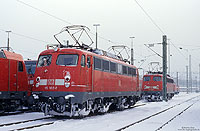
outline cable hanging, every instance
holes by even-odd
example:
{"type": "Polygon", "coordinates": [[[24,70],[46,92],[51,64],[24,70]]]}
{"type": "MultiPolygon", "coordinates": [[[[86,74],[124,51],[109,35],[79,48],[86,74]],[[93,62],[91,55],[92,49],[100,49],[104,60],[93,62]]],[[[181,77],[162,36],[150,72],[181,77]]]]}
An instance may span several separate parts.
{"type": "MultiPolygon", "coordinates": [[[[72,23],[58,17],[47,12],[35,7],[24,2],[20,0],[16,0],[16,1],[29,7],[33,9],[43,13],[51,17],[61,21],[68,24],[73,25],[72,23]]],[[[114,44],[116,44],[116,42],[114,42],[108,39],[98,35],[99,38],[114,44]]],[[[90,34],[95,35],[95,33],[89,32],[90,34]]]]}

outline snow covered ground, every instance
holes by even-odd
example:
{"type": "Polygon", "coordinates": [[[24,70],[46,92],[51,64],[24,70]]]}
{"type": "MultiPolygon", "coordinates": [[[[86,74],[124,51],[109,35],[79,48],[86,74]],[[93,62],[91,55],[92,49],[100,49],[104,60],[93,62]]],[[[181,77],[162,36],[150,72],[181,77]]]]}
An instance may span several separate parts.
{"type": "MultiPolygon", "coordinates": [[[[138,121],[158,112],[162,110],[173,106],[173,105],[178,105],[173,108],[156,116],[154,116],[142,122],[130,127],[125,129],[125,131],[142,131],[146,130],[150,131],[154,131],[167,122],[186,108],[192,104],[192,106],[176,117],[162,128],[161,131],[193,131],[200,130],[200,100],[200,96],[187,102],[183,102],[189,99],[200,95],[200,93],[190,93],[188,94],[184,93],[180,93],[167,102],[149,102],[141,101],[137,103],[140,104],[145,103],[146,105],[133,108],[122,111],[118,111],[101,115],[94,116],[88,117],[81,119],[66,119],[65,121],[59,120],[54,123],[54,124],[31,129],[27,130],[48,131],[64,131],[68,130],[73,131],[111,131],[119,129],[132,123],[138,121]],[[183,103],[178,106],[179,103],[183,103]]],[[[20,115],[8,116],[1,116],[0,123],[7,123],[16,121],[20,121],[24,119],[29,119],[45,117],[42,113],[25,113],[20,115]]],[[[0,130],[4,130],[17,129],[14,125],[12,128],[0,127],[0,130]]],[[[43,120],[36,123],[49,122],[49,120],[43,120]]],[[[28,122],[27,125],[28,127],[28,122]]]]}

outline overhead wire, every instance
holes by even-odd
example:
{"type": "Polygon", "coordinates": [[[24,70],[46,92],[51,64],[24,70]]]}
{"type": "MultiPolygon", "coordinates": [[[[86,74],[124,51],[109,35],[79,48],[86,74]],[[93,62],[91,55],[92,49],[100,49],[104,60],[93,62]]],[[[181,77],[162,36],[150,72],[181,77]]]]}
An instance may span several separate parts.
{"type": "MultiPolygon", "coordinates": [[[[16,1],[29,7],[33,9],[43,13],[51,17],[61,21],[70,25],[74,25],[72,23],[65,20],[56,16],[49,13],[45,11],[31,5],[24,2],[20,0],[16,0],[16,1]]],[[[99,35],[98,34],[98,38],[102,39],[103,40],[107,41],[113,44],[116,44],[118,42],[114,42],[109,39],[106,38],[99,35]]],[[[89,32],[90,34],[95,35],[95,33],[89,32]]]]}
{"type": "Polygon", "coordinates": [[[40,9],[30,5],[31,4],[28,4],[20,0],[16,0],[16,1],[29,7],[43,13],[54,18],[66,23],[71,25],[73,24],[69,22],[56,16],[49,13],[40,9]]]}
{"type": "MultiPolygon", "coordinates": [[[[60,18],[45,11],[31,5],[24,2],[20,0],[16,0],[16,1],[29,7],[33,9],[43,13],[51,17],[66,23],[72,25],[73,25],[72,23],[60,18]]],[[[165,33],[163,30],[150,15],[142,6],[137,0],[134,0],[136,3],[141,9],[145,14],[158,29],[162,34],[166,34],[165,33]]],[[[14,34],[28,38],[39,41],[46,42],[46,41],[41,40],[37,39],[27,36],[16,33],[12,33],[14,34]]],[[[108,39],[98,35],[99,38],[114,44],[116,44],[116,42],[114,42],[108,39]]],[[[171,42],[173,46],[174,46],[177,51],[178,49],[178,51],[181,55],[185,57],[175,45],[171,42]]],[[[91,32],[89,32],[94,35],[96,34],[91,32]]]]}
{"type": "MultiPolygon", "coordinates": [[[[47,42],[49,41],[42,40],[35,38],[25,35],[11,31],[10,33],[15,35],[29,39],[30,39],[41,42],[48,43],[53,43],[51,42],[47,42]]],[[[1,31],[6,32],[6,30],[2,29],[0,29],[1,31]]]]}
{"type": "MultiPolygon", "coordinates": [[[[51,43],[43,40],[38,39],[25,35],[21,34],[11,31],[10,33],[15,35],[18,36],[22,37],[33,40],[46,43],[51,43]]],[[[27,53],[31,54],[38,54],[33,52],[32,52],[19,49],[14,49],[14,50],[27,53]]],[[[3,29],[0,29],[0,31],[5,32],[7,31],[3,29]]],[[[34,56],[35,56],[36,55],[34,55],[34,56]]]]}
{"type": "MultiPolygon", "coordinates": [[[[145,14],[151,21],[158,29],[164,36],[165,32],[163,30],[155,21],[149,14],[142,6],[137,0],[134,0],[135,2],[141,9],[145,14]]],[[[186,58],[183,54],[175,45],[171,40],[170,42],[177,51],[185,58],[186,58]]]]}
{"type": "Polygon", "coordinates": [[[146,15],[151,21],[159,30],[162,34],[165,34],[163,30],[162,28],[161,30],[161,28],[154,20],[145,9],[141,6],[137,0],[135,0],[136,3],[146,15]]]}

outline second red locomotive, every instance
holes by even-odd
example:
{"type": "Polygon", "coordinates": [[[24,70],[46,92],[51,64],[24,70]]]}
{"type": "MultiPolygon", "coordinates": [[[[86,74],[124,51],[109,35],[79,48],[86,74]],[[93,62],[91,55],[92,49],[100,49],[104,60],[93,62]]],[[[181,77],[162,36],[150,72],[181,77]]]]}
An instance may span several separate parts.
{"type": "MultiPolygon", "coordinates": [[[[142,93],[141,95],[147,100],[150,101],[158,101],[162,100],[162,96],[164,95],[162,95],[163,87],[162,89],[163,84],[162,79],[163,77],[162,72],[149,72],[149,73],[143,76],[142,93]]],[[[176,92],[177,87],[176,84],[175,84],[173,79],[168,75],[167,78],[167,98],[169,99],[173,97],[176,92]]]]}

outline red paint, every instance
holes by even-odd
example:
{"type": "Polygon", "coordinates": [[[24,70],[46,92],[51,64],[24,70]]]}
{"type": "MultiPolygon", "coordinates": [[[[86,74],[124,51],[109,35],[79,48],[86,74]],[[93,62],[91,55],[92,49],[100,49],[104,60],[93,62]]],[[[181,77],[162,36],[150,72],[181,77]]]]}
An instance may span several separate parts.
{"type": "Polygon", "coordinates": [[[0,91],[27,91],[28,84],[28,80],[25,66],[23,60],[22,56],[19,54],[15,54],[17,53],[9,52],[4,50],[0,51],[3,52],[5,56],[4,58],[0,58],[0,70],[1,68],[0,75],[0,85],[1,89],[0,91]],[[19,65],[21,64],[23,71],[19,71],[19,65]]]}
{"type": "MultiPolygon", "coordinates": [[[[162,91],[162,86],[163,86],[162,82],[163,76],[162,78],[162,74],[146,74],[148,75],[144,75],[143,80],[142,87],[142,91],[162,91]],[[153,77],[159,77],[162,79],[159,81],[155,81],[154,82],[153,77]],[[149,81],[145,81],[145,77],[149,77],[150,79],[149,81]],[[157,88],[152,88],[155,87],[157,88]]],[[[175,93],[176,84],[173,82],[167,82],[167,93],[175,93]]],[[[169,77],[166,78],[170,80],[173,81],[173,79],[169,77]]]]}
{"type": "Polygon", "coordinates": [[[51,64],[47,66],[36,67],[36,70],[34,78],[34,86],[33,91],[46,91],[73,92],[99,92],[130,91],[139,91],[139,86],[138,71],[135,66],[130,65],[122,61],[105,56],[99,55],[88,51],[77,49],[65,48],[63,49],[59,49],[55,51],[51,49],[44,51],[40,54],[40,56],[45,55],[52,55],[52,57],[51,64]],[[131,76],[126,75],[122,75],[115,73],[108,72],[96,70],[93,69],[94,61],[93,62],[94,58],[95,57],[116,63],[125,65],[136,69],[137,75],[133,77],[131,76]],[[60,55],[61,54],[74,54],[78,55],[78,62],[77,66],[61,66],[56,64],[58,55],[60,55]],[[55,85],[56,78],[57,79],[64,79],[67,73],[68,72],[69,72],[71,77],[70,82],[69,80],[70,85],[67,89],[64,85],[55,85]],[[84,67],[81,66],[81,56],[85,54],[86,60],[86,66],[84,67]],[[87,62],[89,57],[91,61],[91,64],[89,69],[87,66],[87,62]],[[41,83],[39,87],[35,87],[37,83],[41,83]],[[49,83],[49,79],[54,80],[54,83],[50,82],[49,83]],[[42,82],[41,81],[48,81],[44,84],[46,85],[41,84],[42,82]],[[40,82],[35,80],[40,77],[40,82]]]}

